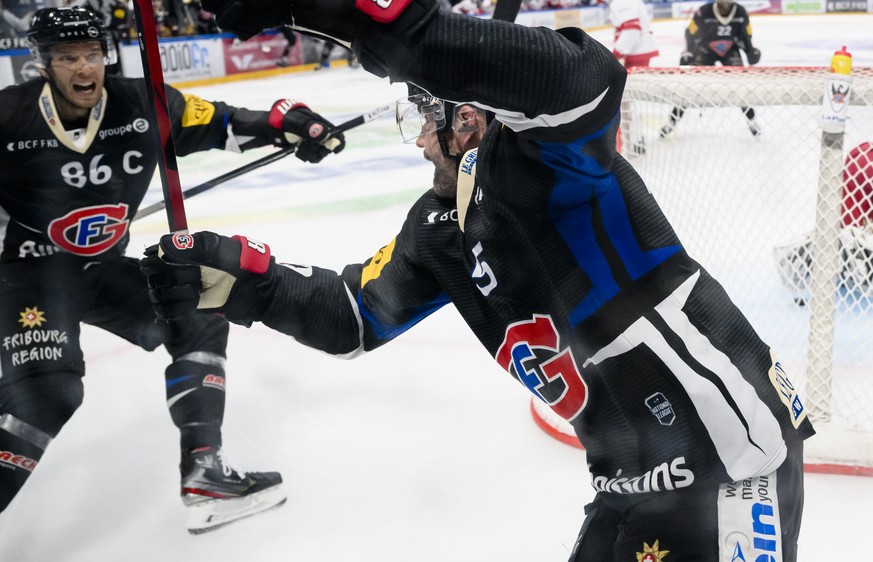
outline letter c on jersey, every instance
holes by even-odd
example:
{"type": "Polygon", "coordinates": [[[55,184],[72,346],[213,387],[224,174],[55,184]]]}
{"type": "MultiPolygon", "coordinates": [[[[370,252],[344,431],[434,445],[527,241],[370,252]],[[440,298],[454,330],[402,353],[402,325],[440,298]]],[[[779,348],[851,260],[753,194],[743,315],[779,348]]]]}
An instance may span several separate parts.
{"type": "Polygon", "coordinates": [[[558,333],[550,316],[542,315],[534,315],[533,319],[514,323],[508,326],[504,340],[494,358],[502,367],[526,386],[536,395],[543,400],[559,415],[569,421],[575,419],[586,406],[588,390],[570,349],[560,349],[558,333]],[[547,394],[551,399],[544,395],[543,391],[547,385],[553,387],[558,384],[557,391],[554,387],[547,394]]]}

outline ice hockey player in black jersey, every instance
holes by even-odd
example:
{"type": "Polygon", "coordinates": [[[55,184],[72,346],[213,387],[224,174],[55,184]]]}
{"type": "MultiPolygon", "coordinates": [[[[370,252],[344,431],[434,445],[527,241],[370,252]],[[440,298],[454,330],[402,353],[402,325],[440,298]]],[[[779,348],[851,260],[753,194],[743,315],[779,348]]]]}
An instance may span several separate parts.
{"type": "MultiPolygon", "coordinates": [[[[686,50],[680,55],[680,65],[707,66],[745,66],[740,51],[745,51],[749,65],[755,65],[760,61],[761,53],[759,49],[753,46],[751,25],[747,10],[741,5],[733,0],[717,0],[701,6],[694,14],[685,32],[686,50]]],[[[668,122],[660,131],[660,137],[666,137],[671,133],[684,114],[684,108],[674,107],[671,111],[668,122]]],[[[749,130],[754,137],[760,134],[760,128],[756,120],[754,108],[742,107],[741,109],[748,122],[749,130]]]]}
{"type": "Polygon", "coordinates": [[[534,28],[440,11],[437,0],[396,0],[390,3],[320,0],[213,0],[209,6],[221,27],[249,36],[281,22],[352,45],[368,72],[415,85],[430,92],[397,109],[402,123],[411,120],[426,158],[435,164],[434,186],[412,206],[397,236],[363,263],[347,265],[341,272],[279,264],[263,243],[201,231],[184,238],[164,236],[142,262],[159,315],[189,319],[193,310],[221,310],[234,322],[258,321],[311,347],[345,357],[371,351],[392,340],[442,306],[452,303],[499,366],[572,424],[584,448],[596,499],[589,506],[571,560],[593,562],[662,559],[675,562],[729,560],[795,561],[803,498],[802,441],[814,433],[802,403],[778,360],[713,277],[687,253],[639,175],[614,149],[626,71],[605,47],[578,28],[534,28]],[[482,113],[470,113],[473,105],[495,115],[486,128],[482,113]],[[449,111],[441,100],[453,100],[457,111],[449,111]]]}
{"type": "MultiPolygon", "coordinates": [[[[137,259],[125,257],[129,225],[153,177],[158,153],[147,130],[155,125],[146,120],[148,106],[144,80],[105,76],[105,66],[115,59],[112,41],[102,24],[102,17],[86,7],[41,9],[34,16],[27,35],[43,77],[0,91],[0,207],[10,216],[0,260],[0,362],[0,512],[6,508],[30,476],[48,446],[82,402],[84,365],[80,341],[80,322],[100,327],[150,351],[164,344],[173,361],[165,371],[167,406],[181,437],[181,493],[188,510],[190,532],[201,532],[284,502],[279,472],[245,473],[228,464],[222,449],[222,424],[225,402],[225,354],[229,324],[217,314],[182,323],[166,322],[156,318],[137,259]]],[[[185,95],[168,86],[175,141],[180,154],[215,148],[237,150],[273,144],[288,146],[299,143],[296,155],[313,163],[343,147],[343,137],[329,137],[332,124],[303,105],[280,99],[271,111],[254,111],[185,95]]]]}

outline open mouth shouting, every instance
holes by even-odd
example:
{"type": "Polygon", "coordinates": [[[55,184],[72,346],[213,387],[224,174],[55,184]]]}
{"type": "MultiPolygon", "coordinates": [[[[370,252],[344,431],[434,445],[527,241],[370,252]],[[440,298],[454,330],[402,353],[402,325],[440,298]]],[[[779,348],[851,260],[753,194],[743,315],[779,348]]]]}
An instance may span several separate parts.
{"type": "Polygon", "coordinates": [[[73,89],[76,93],[81,94],[88,96],[96,92],[97,88],[96,82],[92,81],[92,82],[81,84],[73,83],[73,89]]]}

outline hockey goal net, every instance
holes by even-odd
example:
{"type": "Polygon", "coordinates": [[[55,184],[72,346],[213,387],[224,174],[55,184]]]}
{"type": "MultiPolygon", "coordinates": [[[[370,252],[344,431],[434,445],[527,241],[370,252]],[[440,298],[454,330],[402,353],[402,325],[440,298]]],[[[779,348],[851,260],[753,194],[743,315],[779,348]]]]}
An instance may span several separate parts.
{"type": "Polygon", "coordinates": [[[806,443],[807,469],[873,475],[873,149],[873,68],[855,69],[845,134],[823,133],[817,124],[828,72],[826,68],[693,67],[633,69],[626,86],[622,110],[621,151],[643,177],[692,256],[718,278],[780,360],[798,388],[818,434],[806,443]]]}

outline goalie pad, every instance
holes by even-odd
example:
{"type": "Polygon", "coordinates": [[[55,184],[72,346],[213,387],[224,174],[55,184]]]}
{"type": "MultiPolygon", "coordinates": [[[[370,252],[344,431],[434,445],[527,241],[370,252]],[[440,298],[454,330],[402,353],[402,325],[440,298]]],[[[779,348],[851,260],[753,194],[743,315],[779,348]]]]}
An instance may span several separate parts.
{"type": "Polygon", "coordinates": [[[840,264],[839,277],[841,284],[845,285],[848,290],[859,291],[865,295],[873,295],[873,230],[854,227],[848,227],[841,230],[840,237],[840,264]]]}
{"type": "MultiPolygon", "coordinates": [[[[849,226],[841,229],[839,236],[839,266],[837,272],[837,280],[838,286],[851,292],[859,292],[863,295],[873,295],[873,230],[849,226]]],[[[791,292],[796,303],[802,305],[810,295],[812,271],[812,239],[808,233],[800,240],[775,248],[773,253],[782,284],[791,292]]]]}

